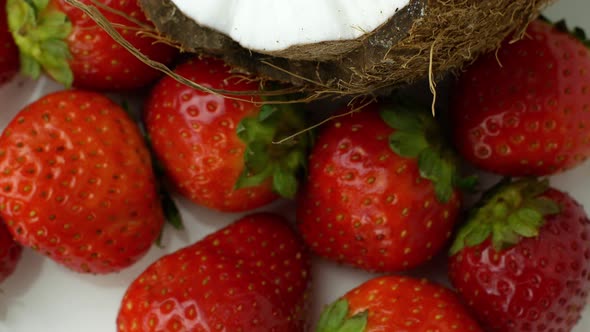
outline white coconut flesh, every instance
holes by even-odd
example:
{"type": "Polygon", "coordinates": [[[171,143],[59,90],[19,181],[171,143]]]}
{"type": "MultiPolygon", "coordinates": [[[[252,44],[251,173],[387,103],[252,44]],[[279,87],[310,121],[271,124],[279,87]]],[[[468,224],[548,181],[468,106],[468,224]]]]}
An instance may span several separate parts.
{"type": "Polygon", "coordinates": [[[411,0],[171,0],[181,12],[201,26],[216,30],[228,36],[245,48],[255,51],[266,53],[284,50],[292,46],[356,39],[373,31],[391,19],[397,11],[408,5],[411,0]]]}

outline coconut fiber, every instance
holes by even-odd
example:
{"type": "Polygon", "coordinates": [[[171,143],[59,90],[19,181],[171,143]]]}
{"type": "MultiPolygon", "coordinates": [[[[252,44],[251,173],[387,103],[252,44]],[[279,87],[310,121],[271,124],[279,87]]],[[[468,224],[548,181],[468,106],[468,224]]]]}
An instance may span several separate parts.
{"type": "Polygon", "coordinates": [[[409,5],[398,11],[392,19],[374,31],[355,41],[300,46],[275,54],[260,54],[243,48],[220,33],[200,26],[186,17],[168,0],[139,0],[147,15],[153,20],[159,31],[164,37],[177,43],[184,51],[213,54],[223,57],[227,62],[256,74],[302,86],[313,95],[354,95],[371,94],[384,89],[390,89],[422,79],[432,74],[433,81],[452,70],[456,70],[471,62],[478,54],[496,49],[504,38],[520,38],[528,22],[537,17],[540,10],[553,0],[412,0],[409,5]]]}

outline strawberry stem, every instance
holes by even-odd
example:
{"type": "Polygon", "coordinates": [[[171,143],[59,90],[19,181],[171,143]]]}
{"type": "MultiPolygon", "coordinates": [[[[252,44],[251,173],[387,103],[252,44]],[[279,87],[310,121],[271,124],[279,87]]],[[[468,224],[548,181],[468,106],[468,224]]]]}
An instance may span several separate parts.
{"type": "Polygon", "coordinates": [[[453,193],[454,187],[458,186],[469,188],[475,185],[476,177],[464,178],[459,175],[457,158],[455,154],[444,141],[442,133],[437,122],[425,108],[407,101],[401,101],[394,107],[381,110],[381,117],[388,125],[396,130],[389,138],[390,147],[397,154],[403,157],[413,158],[417,159],[421,177],[433,182],[437,199],[443,203],[448,202],[453,193]]]}
{"type": "Polygon", "coordinates": [[[326,308],[320,317],[316,331],[317,332],[364,332],[368,323],[368,312],[364,311],[356,314],[350,317],[348,317],[349,306],[348,301],[344,299],[340,299],[326,308]]]}
{"type": "Polygon", "coordinates": [[[50,6],[48,0],[7,0],[8,23],[9,28],[20,51],[21,70],[24,74],[36,79],[40,76],[43,70],[56,80],[69,88],[73,81],[73,75],[68,62],[71,56],[66,39],[72,31],[72,26],[66,14],[50,6]]]}
{"type": "Polygon", "coordinates": [[[551,200],[542,196],[549,187],[548,180],[524,179],[513,182],[508,178],[501,181],[487,192],[477,205],[472,209],[465,225],[460,229],[450,250],[450,254],[454,255],[465,247],[476,246],[491,238],[493,247],[498,251],[508,248],[516,244],[523,238],[529,238],[538,236],[539,230],[545,222],[545,216],[556,214],[560,212],[558,204],[551,200]]]}
{"type": "Polygon", "coordinates": [[[548,24],[552,25],[558,30],[564,33],[568,33],[580,41],[584,45],[588,48],[590,48],[590,41],[587,37],[586,33],[582,28],[578,27],[574,27],[573,30],[569,28],[566,21],[562,19],[554,23],[545,16],[542,15],[538,18],[548,24]]]}
{"type": "Polygon", "coordinates": [[[273,184],[273,190],[283,197],[293,199],[298,189],[299,179],[307,169],[307,155],[313,141],[312,132],[303,130],[307,127],[304,111],[293,104],[287,103],[263,104],[257,117],[249,117],[242,120],[237,127],[237,135],[246,145],[244,156],[244,170],[235,185],[236,189],[258,185],[270,178],[273,184]],[[289,137],[293,133],[302,133],[297,136],[289,137]]]}
{"type": "MultiPolygon", "coordinates": [[[[160,200],[161,205],[166,221],[176,229],[180,230],[184,228],[182,218],[179,210],[167,187],[166,182],[167,177],[163,168],[155,156],[152,147],[151,140],[144,127],[142,122],[138,119],[137,115],[138,113],[133,111],[128,101],[123,99],[120,104],[127,114],[139,127],[139,128],[149,152],[152,164],[152,169],[157,182],[156,184],[160,200]]],[[[156,243],[160,246],[160,242],[162,234],[161,233],[156,243]]]]}

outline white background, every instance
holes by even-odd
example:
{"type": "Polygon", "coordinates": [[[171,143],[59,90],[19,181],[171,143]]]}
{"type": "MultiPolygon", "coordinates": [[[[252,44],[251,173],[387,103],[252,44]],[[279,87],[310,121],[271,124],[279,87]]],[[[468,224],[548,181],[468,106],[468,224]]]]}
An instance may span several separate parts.
{"type": "MultiPolygon", "coordinates": [[[[235,214],[221,214],[198,207],[182,199],[178,199],[187,230],[179,232],[167,226],[163,241],[165,249],[154,247],[140,262],[118,274],[103,276],[82,275],[71,272],[29,250],[25,250],[23,257],[14,275],[0,285],[0,332],[116,332],[115,322],[120,300],[127,286],[152,262],[164,254],[195,242],[207,234],[228,224],[239,216],[235,214]]],[[[314,306],[310,322],[316,321],[322,307],[350,289],[375,276],[361,271],[339,266],[317,259],[313,267],[314,306]]],[[[7,123],[22,106],[59,87],[45,79],[35,83],[19,77],[10,84],[0,89],[0,128],[4,127],[7,123]]],[[[558,188],[568,191],[590,211],[590,162],[563,175],[552,178],[552,184],[558,188]]],[[[562,0],[547,11],[549,17],[555,19],[565,17],[571,24],[584,27],[590,32],[590,0],[562,0]]],[[[444,282],[444,276],[439,271],[442,265],[435,263],[416,272],[444,282]]],[[[574,332],[590,332],[590,307],[587,307],[582,319],[574,332]]],[[[266,208],[278,211],[293,211],[288,203],[280,202],[266,208]]]]}

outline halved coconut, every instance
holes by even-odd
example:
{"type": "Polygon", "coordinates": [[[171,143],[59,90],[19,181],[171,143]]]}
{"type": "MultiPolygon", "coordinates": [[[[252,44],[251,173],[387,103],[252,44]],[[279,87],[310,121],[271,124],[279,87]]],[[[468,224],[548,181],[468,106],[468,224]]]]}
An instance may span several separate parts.
{"type": "MultiPolygon", "coordinates": [[[[183,15],[191,19],[200,26],[212,29],[236,42],[242,47],[257,52],[299,60],[314,60],[323,61],[335,58],[359,46],[361,37],[375,30],[387,22],[401,9],[409,4],[411,0],[346,0],[328,1],[306,0],[259,0],[255,1],[225,0],[171,0],[170,4],[176,6],[183,15]]],[[[192,47],[199,48],[206,45],[193,36],[182,34],[188,38],[183,43],[192,47]]]]}
{"type": "Polygon", "coordinates": [[[459,68],[480,53],[497,47],[504,38],[512,32],[522,32],[527,23],[538,15],[540,9],[552,0],[278,0],[139,0],[147,15],[155,24],[161,33],[189,52],[206,52],[221,56],[228,62],[260,75],[308,87],[317,93],[364,94],[385,88],[413,82],[427,76],[430,71],[441,76],[450,69],[459,68]]]}

